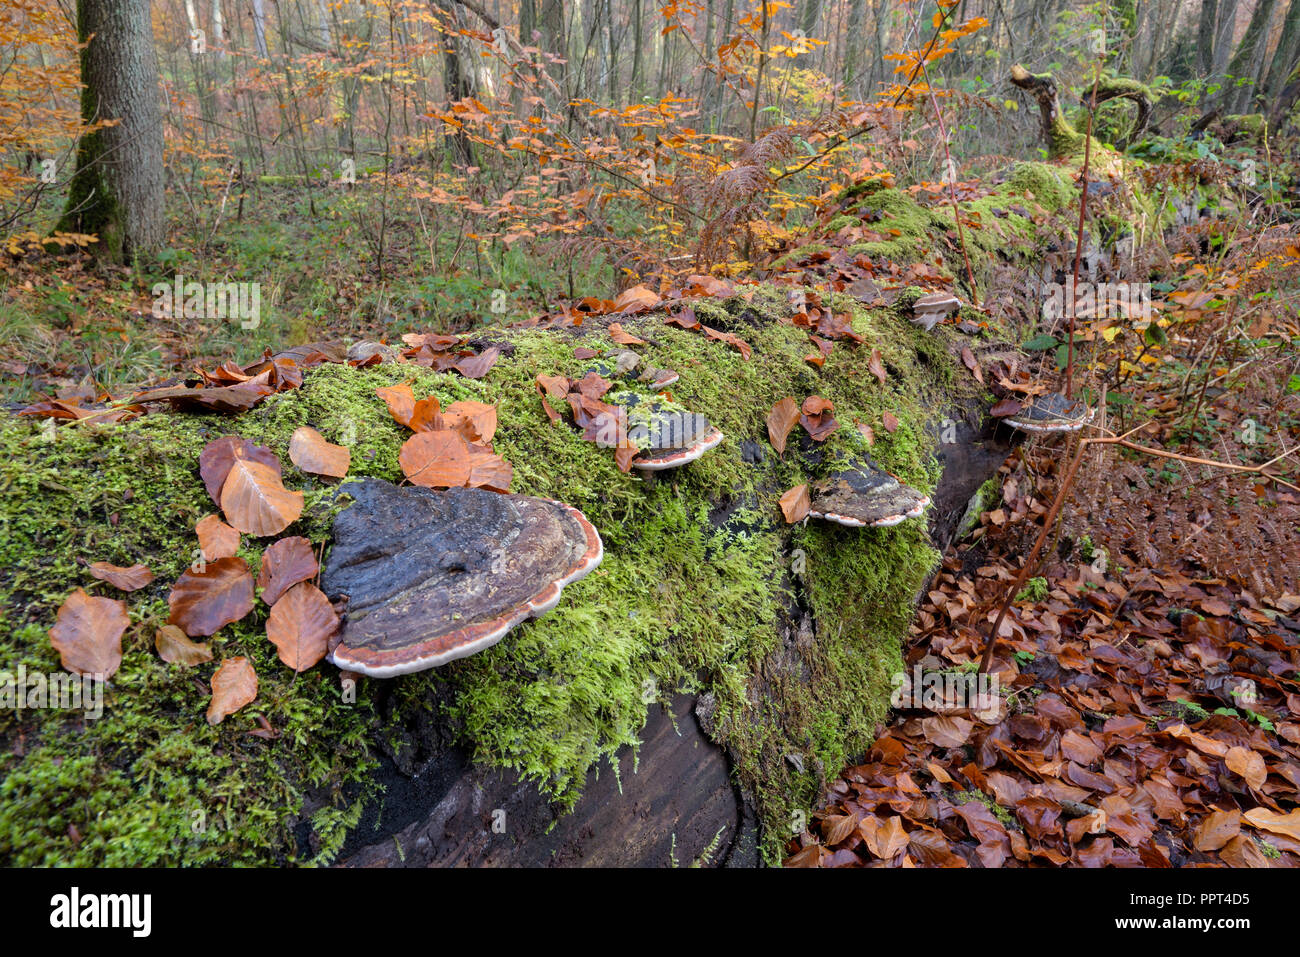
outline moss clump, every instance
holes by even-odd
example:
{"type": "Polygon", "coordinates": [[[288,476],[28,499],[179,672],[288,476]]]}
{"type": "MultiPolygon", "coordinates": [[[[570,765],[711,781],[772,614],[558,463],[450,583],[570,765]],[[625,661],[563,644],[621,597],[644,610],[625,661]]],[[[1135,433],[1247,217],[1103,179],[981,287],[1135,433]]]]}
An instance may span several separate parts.
{"type": "MultiPolygon", "coordinates": [[[[563,806],[577,801],[587,774],[624,746],[636,747],[648,706],[680,689],[709,693],[717,706],[711,735],[735,755],[737,780],[758,803],[767,858],[777,858],[791,808],[811,805],[821,777],[867,747],[884,713],[914,592],[936,560],[919,523],[864,531],[784,525],[776,501],[785,490],[866,454],[904,480],[930,491],[937,479],[930,420],[955,399],[952,353],[891,311],[842,301],[865,344],[837,343],[821,370],[807,363],[808,335],[776,317],[788,311],[784,289],[763,284],[727,301],[696,306],[703,321],[732,329],[752,346],[753,357],[647,314],[623,323],[651,344],[637,349],[648,362],[681,373],[668,399],[709,417],[728,439],[692,466],[655,477],[618,472],[611,452],[582,441],[569,423],[549,424],[533,383],[538,373],[580,374],[574,346],[609,347],[603,331],[494,331],[507,351],[486,378],[474,381],[405,364],[311,369],[300,389],[278,395],[240,416],[153,413],[124,425],[45,427],[26,418],[0,420],[0,488],[4,497],[0,558],[0,661],[35,672],[60,669],[47,635],[61,601],[76,587],[114,595],[85,571],[88,561],[150,564],[157,580],[126,598],[133,623],[99,721],[57,711],[0,713],[0,860],[16,864],[189,864],[302,862],[313,858],[294,832],[306,820],[323,861],[331,856],[369,789],[378,741],[399,742],[403,725],[431,708],[450,735],[483,762],[516,770],[563,806]],[[351,476],[400,480],[397,454],[408,433],[393,421],[374,389],[406,380],[418,396],[495,402],[500,416],[494,447],[514,465],[514,491],[557,498],[583,509],[605,538],[606,560],[587,578],[569,587],[555,612],[517,629],[491,650],[440,669],[393,680],[383,715],[373,702],[374,682],[360,681],[354,702],[342,694],[334,667],[323,664],[297,677],[280,664],[264,634],[266,607],[214,636],[215,661],[186,672],[161,663],[152,647],[153,631],[166,620],[169,586],[195,556],[194,522],[212,509],[197,472],[199,450],[215,436],[238,434],[273,449],[285,465],[285,483],[306,493],[305,516],[285,532],[324,542],[346,491],[301,474],[288,463],[287,442],[296,426],[309,424],[352,450],[351,476]],[[841,428],[817,449],[795,435],[783,459],[766,441],[766,415],[776,400],[813,394],[833,400],[841,428]],[[258,701],[214,728],[205,722],[206,682],[222,658],[250,656],[261,679],[258,701]],[[876,347],[890,375],[882,386],[867,368],[876,347]],[[878,439],[870,450],[856,424],[871,425],[878,439]],[[886,409],[901,423],[892,435],[880,426],[886,409]],[[273,738],[254,736],[260,717],[276,732],[273,738]]],[[[264,543],[246,537],[241,553],[256,568],[264,543]]]]}
{"type": "Polygon", "coordinates": [[[1050,211],[1057,211],[1077,203],[1079,192],[1061,166],[1037,162],[1021,162],[1016,164],[1012,174],[1005,185],[1017,194],[1032,193],[1037,201],[1050,211]]]}

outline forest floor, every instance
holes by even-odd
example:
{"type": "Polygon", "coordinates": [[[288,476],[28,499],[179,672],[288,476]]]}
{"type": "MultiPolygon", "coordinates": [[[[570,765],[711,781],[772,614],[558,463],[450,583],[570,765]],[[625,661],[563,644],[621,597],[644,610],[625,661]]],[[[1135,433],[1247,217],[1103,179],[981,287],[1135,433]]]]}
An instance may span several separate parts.
{"type": "Polygon", "coordinates": [[[1169,302],[1174,327],[1159,363],[1143,364],[1126,388],[1125,420],[1103,423],[1148,448],[1174,451],[1187,459],[1161,458],[1105,445],[1088,448],[1057,527],[1043,528],[1078,438],[1035,439],[1015,450],[998,474],[1000,488],[972,534],[949,549],[913,624],[905,659],[916,678],[865,760],[828,783],[826,803],[787,845],[787,866],[879,866],[1286,867],[1300,865],[1300,673],[1300,498],[1293,452],[1300,444],[1300,381],[1294,347],[1252,351],[1241,343],[1296,340],[1295,293],[1269,303],[1242,327],[1194,332],[1210,299],[1189,291],[1202,288],[1208,263],[1190,256],[1169,302]],[[972,678],[1004,595],[1015,600],[997,641],[986,699],[956,693],[972,678]],[[1008,591],[1040,533],[1050,545],[1026,586],[1013,596],[1008,591]],[[1288,483],[1202,463],[1197,458],[1244,467],[1277,459],[1288,483]],[[924,674],[943,677],[952,691],[929,683],[924,674]]]}
{"type": "MultiPolygon", "coordinates": [[[[1057,527],[1043,528],[1078,437],[1031,440],[1017,449],[1001,469],[999,493],[979,517],[978,527],[949,550],[920,607],[905,656],[908,666],[957,678],[972,678],[998,608],[1041,532],[1050,546],[1003,624],[994,655],[997,713],[949,704],[896,708],[866,759],[827,783],[825,804],[788,843],[788,866],[1296,866],[1300,860],[1300,674],[1300,493],[1295,451],[1300,442],[1300,384],[1294,274],[1287,294],[1251,295],[1251,308],[1226,309],[1275,251],[1300,258],[1295,227],[1257,231],[1256,241],[1227,237],[1238,254],[1223,256],[1225,223],[1201,223],[1199,240],[1165,259],[1170,272],[1158,308],[1164,333],[1124,346],[1096,328],[1079,378],[1094,398],[1112,361],[1119,385],[1091,434],[1127,434],[1133,443],[1183,456],[1167,459],[1109,445],[1088,448],[1057,527]],[[1260,475],[1261,463],[1275,463],[1276,482],[1260,475]]],[[[75,261],[51,275],[10,264],[15,298],[51,307],[61,322],[18,332],[0,366],[11,404],[45,391],[89,405],[110,392],[229,352],[234,346],[205,330],[152,321],[128,271],[83,273],[75,261]],[[106,322],[111,311],[131,318],[106,322]]],[[[344,332],[325,321],[264,332],[297,340],[344,332]]],[[[900,283],[934,279],[917,263],[892,278],[900,283]]]]}

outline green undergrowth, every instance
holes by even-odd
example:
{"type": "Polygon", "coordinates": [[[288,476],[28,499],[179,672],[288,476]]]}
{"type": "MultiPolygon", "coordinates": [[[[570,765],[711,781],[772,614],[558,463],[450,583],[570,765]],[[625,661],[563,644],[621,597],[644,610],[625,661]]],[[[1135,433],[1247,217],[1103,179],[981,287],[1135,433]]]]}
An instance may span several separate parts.
{"type": "MultiPolygon", "coordinates": [[[[753,357],[650,315],[625,320],[647,362],[680,372],[671,400],[709,417],[727,436],[723,444],[691,466],[654,476],[618,472],[611,452],[582,441],[568,421],[550,425],[534,385],[537,373],[580,374],[574,346],[609,347],[604,331],[494,331],[508,351],[478,382],[398,363],[358,370],[332,364],[309,371],[302,386],[239,416],[156,412],[122,425],[48,425],[11,416],[0,421],[0,669],[56,672],[60,662],[46,635],[60,604],[75,587],[126,601],[132,621],[98,721],[55,710],[0,713],[0,861],[12,864],[134,865],[326,862],[362,799],[382,799],[371,782],[378,741],[398,741],[400,724],[428,708],[480,762],[515,769],[563,807],[577,802],[588,772],[611,773],[608,761],[620,747],[635,747],[646,716],[679,689],[713,695],[712,736],[734,756],[736,778],[759,808],[764,856],[776,860],[793,811],[812,808],[826,776],[867,749],[884,715],[913,596],[936,559],[920,522],[869,530],[784,525],[777,500],[786,489],[866,456],[910,483],[930,491],[939,477],[932,450],[935,418],[972,385],[956,369],[944,332],[929,336],[885,309],[869,311],[846,299],[864,345],[837,343],[821,371],[803,360],[812,349],[805,332],[780,321],[784,292],[759,286],[751,296],[701,306],[701,319],[733,330],[753,348],[753,357]],[[306,492],[305,515],[285,532],[324,542],[347,489],[304,476],[289,463],[286,446],[293,429],[307,423],[352,450],[351,476],[400,480],[397,453],[408,433],[392,421],[374,389],[403,381],[445,403],[465,398],[498,403],[496,448],[515,467],[512,491],[558,498],[582,509],[603,535],[607,555],[598,570],[568,588],[555,611],[517,629],[489,651],[430,672],[393,679],[395,705],[379,716],[372,682],[360,681],[354,701],[345,700],[335,667],[324,663],[297,677],[279,663],[265,634],[266,606],[214,637],[215,661],[187,671],[163,664],[152,647],[155,629],[166,621],[169,586],[195,556],[194,522],[214,509],[198,477],[198,452],[210,439],[234,433],[272,448],[284,462],[286,485],[306,492]],[[795,429],[783,458],[767,442],[765,418],[777,399],[831,398],[841,427],[817,450],[795,429]],[[206,723],[207,682],[222,658],[248,655],[259,673],[259,699],[213,728],[206,723]],[[100,560],[122,565],[145,562],[157,575],[152,585],[126,596],[93,579],[85,565],[100,560]],[[324,807],[309,818],[317,840],[301,839],[306,796],[324,807]],[[888,375],[883,386],[867,369],[872,348],[880,349],[888,375]],[[892,434],[882,423],[887,410],[900,420],[892,434]],[[276,733],[259,737],[260,718],[276,733]],[[859,424],[875,433],[869,449],[859,424]]],[[[245,536],[241,553],[256,569],[264,543],[245,536]]]]}

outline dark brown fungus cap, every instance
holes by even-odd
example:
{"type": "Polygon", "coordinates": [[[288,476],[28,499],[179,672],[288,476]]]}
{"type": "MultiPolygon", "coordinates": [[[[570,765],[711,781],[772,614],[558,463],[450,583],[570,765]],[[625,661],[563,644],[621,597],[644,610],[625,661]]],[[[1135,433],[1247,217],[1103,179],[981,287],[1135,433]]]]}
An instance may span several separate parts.
{"type": "Polygon", "coordinates": [[[931,502],[929,496],[900,482],[891,475],[864,463],[816,483],[812,486],[810,516],[850,527],[880,527],[896,525],[908,518],[920,516],[931,502]]]}
{"type": "Polygon", "coordinates": [[[578,509],[549,499],[466,488],[439,490],[398,486],[372,479],[346,487],[356,501],[335,518],[333,546],[322,577],[322,587],[331,598],[347,597],[346,612],[341,638],[329,657],[340,668],[376,677],[388,677],[432,668],[491,647],[515,626],[556,606],[564,586],[585,576],[602,561],[603,547],[598,532],[578,509]]]}

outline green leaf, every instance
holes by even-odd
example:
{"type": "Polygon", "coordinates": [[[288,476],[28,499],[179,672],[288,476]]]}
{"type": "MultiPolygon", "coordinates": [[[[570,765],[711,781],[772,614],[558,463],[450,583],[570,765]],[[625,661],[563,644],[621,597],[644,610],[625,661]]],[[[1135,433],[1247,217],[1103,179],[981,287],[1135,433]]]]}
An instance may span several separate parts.
{"type": "Polygon", "coordinates": [[[1143,331],[1144,338],[1148,345],[1161,346],[1165,346],[1168,341],[1167,335],[1162,327],[1157,323],[1153,321],[1147,325],[1143,331]]]}
{"type": "Polygon", "coordinates": [[[1040,333],[1022,344],[1022,348],[1032,351],[1043,351],[1054,348],[1060,345],[1060,341],[1052,335],[1044,333],[1040,333]]]}

